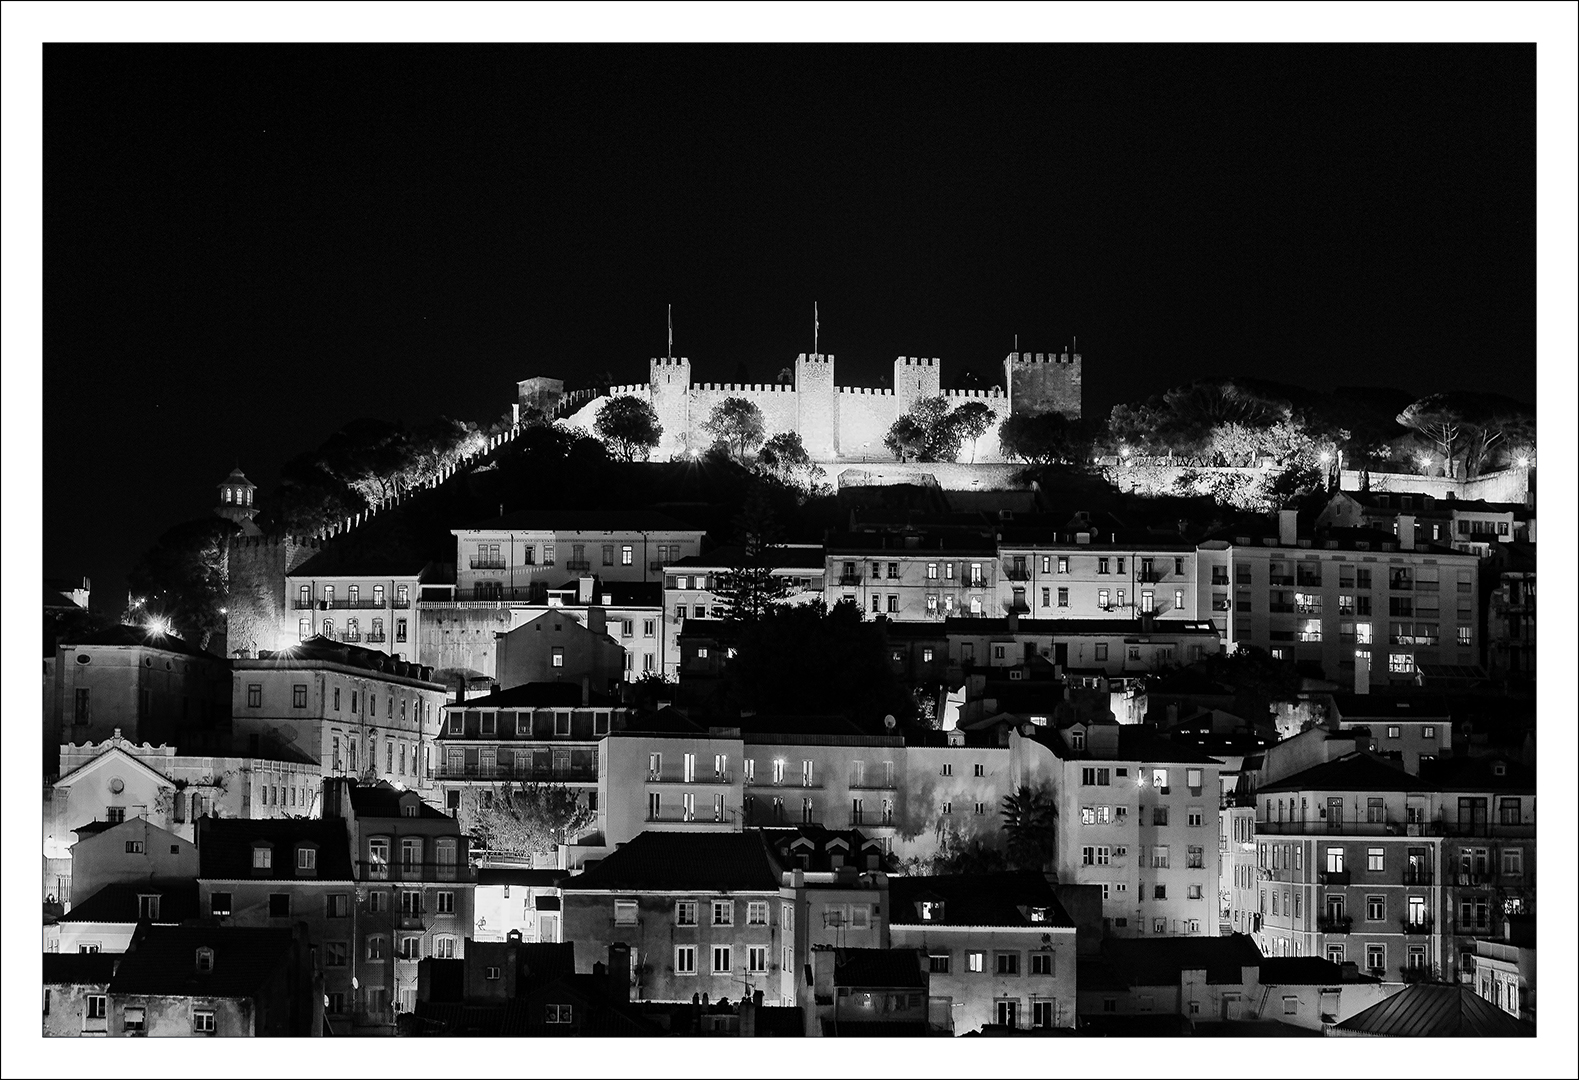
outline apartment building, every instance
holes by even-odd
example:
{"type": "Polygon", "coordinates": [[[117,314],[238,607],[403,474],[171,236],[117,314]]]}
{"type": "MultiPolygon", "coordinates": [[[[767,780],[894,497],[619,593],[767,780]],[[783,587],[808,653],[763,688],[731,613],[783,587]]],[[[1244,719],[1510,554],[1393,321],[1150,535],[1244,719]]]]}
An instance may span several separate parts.
{"type": "Polygon", "coordinates": [[[696,725],[671,709],[610,733],[599,743],[598,774],[597,833],[602,842],[593,849],[612,850],[646,831],[739,832],[742,827],[744,785],[743,744],[739,731],[710,731],[696,725]]]}
{"type": "Polygon", "coordinates": [[[768,717],[741,719],[739,727],[745,826],[810,825],[836,831],[859,830],[866,839],[874,840],[885,853],[891,851],[899,822],[898,806],[905,769],[905,739],[895,734],[877,736],[864,733],[842,717],[768,717]]]}
{"type": "Polygon", "coordinates": [[[594,575],[607,582],[662,584],[665,566],[699,554],[703,532],[664,514],[645,510],[611,511],[527,511],[516,512],[451,531],[457,542],[456,599],[546,602],[546,592],[568,579],[594,575]]]}
{"type": "Polygon", "coordinates": [[[421,609],[413,602],[420,596],[423,582],[434,572],[432,565],[422,560],[351,556],[335,550],[323,550],[286,574],[286,595],[291,608],[282,615],[294,619],[294,624],[280,627],[280,641],[305,642],[314,637],[383,652],[400,661],[418,661],[421,609]]]}
{"type": "MultiPolygon", "coordinates": [[[[707,554],[686,557],[664,567],[664,631],[666,639],[665,676],[677,678],[681,654],[679,636],[688,619],[719,619],[726,615],[725,605],[716,592],[720,576],[750,565],[748,554],[744,546],[734,545],[715,549],[707,554]]],[[[789,590],[783,602],[792,604],[824,601],[825,554],[821,545],[789,544],[773,548],[769,557],[772,576],[785,582],[789,590]]]]}
{"type": "Polygon", "coordinates": [[[315,636],[293,648],[234,660],[232,719],[235,736],[297,753],[320,765],[325,776],[356,776],[425,790],[431,782],[433,742],[448,689],[432,680],[432,669],[393,658],[389,654],[315,636]]]}
{"type": "Polygon", "coordinates": [[[1414,684],[1422,665],[1473,665],[1478,658],[1478,559],[1438,545],[1415,546],[1411,527],[1403,530],[1404,539],[1373,530],[1332,528],[1301,534],[1295,510],[1284,510],[1274,524],[1261,527],[1238,525],[1201,542],[1199,555],[1212,582],[1213,606],[1232,597],[1226,636],[1235,646],[1246,643],[1267,650],[1275,657],[1318,666],[1327,678],[1366,692],[1373,686],[1414,684]]]}
{"type": "Polygon", "coordinates": [[[831,538],[826,545],[826,597],[828,602],[850,601],[870,615],[884,614],[890,620],[902,622],[934,621],[950,617],[983,617],[997,615],[999,567],[996,544],[988,537],[967,532],[847,533],[831,538]]]}
{"type": "Polygon", "coordinates": [[[1023,618],[1012,615],[1002,618],[944,621],[950,664],[962,672],[970,668],[1013,669],[1038,656],[1071,673],[1121,676],[1142,674],[1166,667],[1193,664],[1221,650],[1222,638],[1210,620],[1164,620],[1147,616],[1140,619],[1090,618],[1023,618]]]}
{"type": "Polygon", "coordinates": [[[1207,618],[1197,580],[1195,547],[1181,537],[1160,539],[1145,530],[1098,530],[1078,520],[1070,530],[1010,524],[1001,528],[998,609],[1040,619],[1088,619],[1137,618],[1145,613],[1161,620],[1207,618]]]}

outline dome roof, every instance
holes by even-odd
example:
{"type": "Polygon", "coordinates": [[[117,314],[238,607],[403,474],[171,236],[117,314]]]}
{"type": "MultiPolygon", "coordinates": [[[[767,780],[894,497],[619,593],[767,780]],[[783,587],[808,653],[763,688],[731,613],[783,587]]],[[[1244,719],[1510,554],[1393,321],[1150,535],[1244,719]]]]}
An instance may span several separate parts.
{"type": "Polygon", "coordinates": [[[240,484],[250,487],[256,487],[244,474],[238,467],[231,471],[224,481],[222,481],[222,485],[240,484]]]}

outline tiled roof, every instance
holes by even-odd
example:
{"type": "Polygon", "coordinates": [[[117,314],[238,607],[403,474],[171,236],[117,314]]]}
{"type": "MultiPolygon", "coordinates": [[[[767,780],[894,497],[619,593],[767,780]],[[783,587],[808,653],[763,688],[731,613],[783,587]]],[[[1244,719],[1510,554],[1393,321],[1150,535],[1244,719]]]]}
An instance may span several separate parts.
{"type": "Polygon", "coordinates": [[[861,736],[870,734],[842,716],[786,716],[762,714],[741,718],[731,726],[738,726],[745,741],[749,743],[777,736],[815,737],[820,736],[861,736]]]}
{"type": "Polygon", "coordinates": [[[184,655],[205,657],[216,660],[222,660],[173,634],[159,633],[143,627],[122,624],[117,626],[72,638],[68,638],[61,643],[62,647],[85,646],[111,646],[151,648],[184,655]]]}
{"type": "Polygon", "coordinates": [[[833,871],[832,857],[835,853],[842,855],[844,867],[860,871],[868,870],[868,856],[875,853],[878,857],[877,869],[886,869],[891,858],[884,855],[879,841],[865,836],[857,830],[832,831],[818,825],[802,825],[780,828],[762,829],[762,835],[782,867],[793,869],[800,868],[817,872],[833,871]]]}
{"type": "Polygon", "coordinates": [[[704,532],[666,514],[648,510],[526,510],[469,524],[459,531],[509,530],[564,532],[704,532]]]}
{"type": "Polygon", "coordinates": [[[690,833],[670,831],[649,831],[641,833],[582,874],[562,880],[560,887],[567,894],[585,890],[641,891],[657,892],[686,890],[741,891],[778,891],[781,872],[770,856],[763,837],[755,830],[741,833],[690,833]]]}
{"type": "Polygon", "coordinates": [[[984,874],[896,877],[889,878],[892,924],[899,925],[1035,926],[1053,928],[1072,928],[1075,924],[1055,895],[1044,876],[1033,871],[1014,871],[984,874]],[[941,918],[923,920],[917,906],[924,901],[942,902],[941,918]],[[1045,909],[1045,919],[1033,921],[1030,910],[1045,909]]]}
{"type": "Polygon", "coordinates": [[[1102,958],[1112,966],[1114,975],[1135,986],[1156,986],[1177,985],[1183,970],[1205,969],[1208,983],[1235,985],[1242,981],[1242,967],[1259,968],[1263,958],[1253,941],[1242,933],[1222,937],[1156,937],[1132,939],[1105,939],[1102,944],[1102,958]]]}
{"type": "Polygon", "coordinates": [[[290,580],[325,577],[361,577],[420,578],[429,561],[418,554],[394,550],[386,543],[368,544],[331,543],[285,575],[290,580]]]}
{"type": "Polygon", "coordinates": [[[163,924],[177,924],[200,916],[196,881],[153,881],[144,883],[106,885],[83,902],[73,904],[71,911],[61,916],[59,922],[135,923],[140,921],[140,896],[154,894],[160,897],[158,916],[154,921],[163,924]]]}
{"type": "Polygon", "coordinates": [[[557,869],[538,869],[511,867],[484,866],[477,869],[477,882],[478,886],[501,885],[515,885],[537,888],[545,888],[552,887],[570,872],[557,869]]]}
{"type": "Polygon", "coordinates": [[[315,635],[298,643],[279,650],[261,652],[256,660],[244,659],[238,661],[237,670],[274,667],[288,668],[318,663],[331,663],[366,670],[381,677],[431,681],[432,668],[412,662],[399,660],[389,653],[315,635]]]}
{"type": "Polygon", "coordinates": [[[112,994],[142,994],[168,996],[237,997],[252,995],[291,955],[294,932],[287,929],[146,925],[137,933],[108,986],[112,994]],[[213,968],[205,972],[197,970],[197,952],[205,947],[213,950],[213,968]]]}
{"type": "Polygon", "coordinates": [[[984,561],[997,557],[997,545],[990,537],[973,530],[969,532],[938,532],[920,536],[918,546],[906,546],[907,536],[885,533],[845,533],[830,537],[826,543],[827,555],[833,557],[878,558],[885,560],[933,558],[952,554],[977,557],[984,561]]]}
{"type": "Polygon", "coordinates": [[[1333,761],[1322,763],[1258,789],[1258,793],[1310,790],[1353,791],[1389,791],[1420,792],[1433,790],[1433,785],[1366,754],[1357,752],[1345,755],[1333,761]]]}
{"type": "Polygon", "coordinates": [[[79,985],[100,986],[108,984],[121,955],[108,953],[74,954],[44,952],[42,956],[43,965],[42,980],[45,985],[79,985]]]}
{"type": "MultiPolygon", "coordinates": [[[[565,682],[539,682],[521,685],[446,705],[447,710],[503,708],[582,708],[582,689],[579,683],[565,682]]],[[[606,708],[619,707],[620,701],[609,695],[591,692],[587,707],[606,708]]]]}
{"type": "Polygon", "coordinates": [[[897,949],[849,948],[835,950],[834,982],[836,986],[849,987],[909,988],[925,989],[928,985],[928,979],[921,969],[919,949],[897,949]]]}
{"type": "Polygon", "coordinates": [[[265,819],[255,820],[204,818],[198,824],[199,878],[212,880],[249,879],[348,881],[353,877],[348,835],[345,823],[338,819],[265,819]],[[309,876],[297,876],[294,848],[302,842],[317,844],[316,873],[309,876]],[[275,845],[271,868],[266,871],[253,869],[253,847],[259,840],[275,845]]]}
{"type": "Polygon", "coordinates": [[[1148,725],[1122,725],[1119,734],[1118,759],[1163,764],[1221,764],[1218,760],[1207,755],[1186,743],[1176,742],[1162,735],[1148,725]]]}
{"type": "Polygon", "coordinates": [[[403,817],[402,804],[414,804],[418,811],[417,816],[421,818],[452,820],[448,815],[425,802],[416,793],[396,787],[384,781],[369,784],[355,784],[348,787],[352,807],[358,817],[385,818],[403,817]]]}
{"type": "Polygon", "coordinates": [[[1536,791],[1536,771],[1516,761],[1501,756],[1475,757],[1457,756],[1420,761],[1420,778],[1442,791],[1469,790],[1536,791]],[[1500,775],[1496,772],[1499,765],[1502,771],[1500,775]]]}
{"type": "Polygon", "coordinates": [[[1339,1023],[1336,1029],[1346,1034],[1400,1037],[1534,1037],[1536,1027],[1497,1008],[1467,987],[1454,985],[1415,984],[1339,1023]]]}
{"type": "Polygon", "coordinates": [[[1340,965],[1321,957],[1306,956],[1302,957],[1264,957],[1260,966],[1260,981],[1265,985],[1327,985],[1343,983],[1372,983],[1380,981],[1372,977],[1354,972],[1345,976],[1345,969],[1340,965]]]}
{"type": "MultiPolygon", "coordinates": [[[[1070,637],[1085,635],[1123,635],[1138,639],[1148,637],[1183,634],[1219,636],[1219,632],[1210,621],[1155,618],[1149,630],[1144,630],[1139,619],[1034,619],[1022,618],[1017,621],[1017,632],[1022,634],[1070,637]]],[[[978,618],[964,618],[954,617],[943,620],[944,632],[955,635],[1006,635],[1012,631],[1008,617],[978,618]]]]}
{"type": "Polygon", "coordinates": [[[1438,721],[1451,715],[1448,699],[1444,696],[1419,694],[1400,695],[1336,693],[1331,695],[1334,706],[1343,721],[1350,721],[1379,718],[1407,720],[1438,721]]]}

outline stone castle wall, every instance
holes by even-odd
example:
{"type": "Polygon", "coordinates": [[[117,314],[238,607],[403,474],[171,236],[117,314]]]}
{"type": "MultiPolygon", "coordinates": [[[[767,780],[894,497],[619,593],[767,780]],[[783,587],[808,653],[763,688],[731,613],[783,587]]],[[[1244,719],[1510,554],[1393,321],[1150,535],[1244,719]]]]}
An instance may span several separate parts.
{"type": "Polygon", "coordinates": [[[890,457],[882,441],[896,420],[922,398],[945,396],[953,409],[973,399],[989,406],[994,416],[987,432],[973,446],[967,442],[960,456],[965,461],[1002,462],[997,426],[1013,412],[1060,411],[1076,417],[1080,415],[1080,355],[1013,353],[1004,362],[1009,389],[945,391],[940,388],[940,367],[937,358],[898,357],[895,361],[893,388],[840,387],[836,383],[832,354],[802,354],[795,360],[795,385],[693,383],[689,358],[653,358],[647,383],[611,387],[608,396],[592,400],[566,418],[567,424],[591,433],[602,406],[613,397],[632,395],[652,403],[664,433],[652,457],[662,460],[708,447],[714,440],[704,427],[714,407],[728,397],[741,397],[753,402],[762,411],[767,437],[783,432],[799,432],[809,455],[818,462],[874,460],[890,457]]]}
{"type": "Polygon", "coordinates": [[[297,623],[287,595],[286,574],[299,566],[319,550],[320,542],[315,538],[260,536],[232,538],[228,554],[229,594],[226,607],[227,625],[227,651],[231,656],[243,651],[255,657],[259,650],[277,650],[295,643],[296,634],[286,632],[297,623]]]}

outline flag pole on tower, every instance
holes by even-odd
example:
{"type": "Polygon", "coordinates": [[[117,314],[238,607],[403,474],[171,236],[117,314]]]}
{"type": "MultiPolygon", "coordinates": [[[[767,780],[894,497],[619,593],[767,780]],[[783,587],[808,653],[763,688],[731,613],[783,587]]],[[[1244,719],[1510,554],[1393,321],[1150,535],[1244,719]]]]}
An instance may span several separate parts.
{"type": "Polygon", "coordinates": [[[672,310],[672,303],[667,305],[668,309],[668,348],[667,357],[673,359],[673,353],[672,310]]]}
{"type": "Polygon", "coordinates": [[[817,309],[817,302],[814,300],[814,345],[813,356],[816,357],[818,350],[818,341],[820,326],[817,309]]]}

